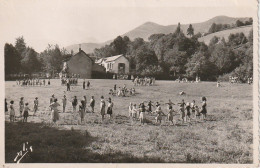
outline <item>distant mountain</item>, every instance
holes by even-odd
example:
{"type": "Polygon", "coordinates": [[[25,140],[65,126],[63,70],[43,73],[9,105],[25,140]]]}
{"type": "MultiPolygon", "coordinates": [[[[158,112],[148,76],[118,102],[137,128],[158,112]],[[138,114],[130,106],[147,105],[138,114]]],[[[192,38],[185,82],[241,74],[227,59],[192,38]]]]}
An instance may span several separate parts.
{"type": "MultiPolygon", "coordinates": [[[[166,26],[160,25],[156,23],[151,22],[147,22],[130,31],[122,35],[123,36],[127,36],[132,40],[138,37],[143,38],[146,42],[148,39],[152,34],[156,34],[161,33],[166,34],[173,33],[178,25],[170,25],[166,26]]],[[[208,31],[210,27],[213,23],[220,24],[235,24],[236,20],[240,20],[244,22],[249,19],[248,17],[240,18],[236,18],[225,16],[217,16],[213,18],[204,22],[198,23],[191,23],[194,29],[195,34],[199,32],[204,33],[208,32],[208,31]]],[[[103,43],[85,43],[81,44],[81,48],[87,53],[89,53],[93,52],[95,48],[99,48],[111,42],[111,40],[103,43]]],[[[79,46],[74,44],[65,48],[69,51],[74,50],[74,53],[78,51],[79,46]]],[[[190,24],[181,24],[181,28],[186,35],[187,33],[187,29],[189,25],[190,24]]]]}
{"type": "Polygon", "coordinates": [[[198,41],[203,42],[208,45],[209,44],[211,39],[215,36],[220,38],[221,40],[223,36],[224,37],[226,41],[227,41],[230,34],[233,33],[231,34],[239,33],[243,32],[247,38],[247,35],[248,37],[250,31],[253,29],[252,25],[248,25],[250,26],[244,26],[231,29],[221,31],[210,34],[202,37],[198,39],[198,41]]]}

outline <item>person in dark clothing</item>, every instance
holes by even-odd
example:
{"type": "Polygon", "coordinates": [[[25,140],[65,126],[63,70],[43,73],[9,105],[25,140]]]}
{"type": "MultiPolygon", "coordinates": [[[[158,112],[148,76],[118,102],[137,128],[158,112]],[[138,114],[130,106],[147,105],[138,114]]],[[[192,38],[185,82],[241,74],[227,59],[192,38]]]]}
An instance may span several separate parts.
{"type": "Polygon", "coordinates": [[[67,91],[70,91],[70,84],[71,83],[67,82],[67,91]]]}
{"type": "Polygon", "coordinates": [[[73,110],[73,112],[76,112],[76,107],[78,103],[77,97],[75,96],[72,102],[73,110]]]}
{"type": "Polygon", "coordinates": [[[83,88],[85,91],[85,79],[83,82],[83,88]]]}
{"type": "Polygon", "coordinates": [[[87,85],[88,90],[90,86],[90,82],[88,80],[87,85]]]}
{"type": "Polygon", "coordinates": [[[5,98],[5,112],[8,112],[8,104],[5,98]]]}

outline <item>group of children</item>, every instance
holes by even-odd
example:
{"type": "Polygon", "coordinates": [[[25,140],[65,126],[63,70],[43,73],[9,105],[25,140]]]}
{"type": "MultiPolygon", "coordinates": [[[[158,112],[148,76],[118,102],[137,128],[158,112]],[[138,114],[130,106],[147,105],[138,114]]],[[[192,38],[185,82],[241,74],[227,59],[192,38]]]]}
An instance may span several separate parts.
{"type": "Polygon", "coordinates": [[[167,114],[164,113],[159,102],[156,102],[154,111],[152,111],[152,107],[154,107],[154,106],[151,101],[148,102],[146,107],[145,102],[140,103],[138,108],[136,104],[130,103],[128,110],[129,112],[129,117],[133,119],[134,120],[140,120],[141,124],[144,124],[146,119],[145,116],[146,113],[151,114],[155,114],[156,118],[155,116],[156,123],[162,123],[163,116],[167,116],[167,120],[171,122],[174,126],[177,122],[175,121],[174,123],[173,116],[176,115],[180,114],[180,119],[183,123],[187,122],[190,123],[192,118],[197,122],[197,121],[206,119],[207,110],[206,107],[207,106],[206,101],[206,97],[202,97],[202,104],[200,109],[195,103],[195,100],[193,100],[192,103],[188,103],[190,102],[185,103],[184,100],[176,104],[180,107],[179,108],[176,112],[173,108],[174,103],[172,103],[170,99],[168,103],[165,103],[168,105],[167,110],[167,114]]]}
{"type": "Polygon", "coordinates": [[[109,94],[113,96],[123,97],[128,96],[126,95],[132,96],[136,94],[135,89],[135,88],[126,89],[128,88],[126,87],[125,83],[123,87],[118,87],[118,88],[117,90],[117,85],[115,84],[113,89],[110,89],[109,94]]]}
{"type": "MultiPolygon", "coordinates": [[[[19,117],[23,117],[23,122],[27,122],[27,118],[29,117],[29,111],[31,111],[30,107],[29,109],[29,104],[28,102],[24,103],[24,97],[21,97],[19,103],[19,117]]],[[[10,122],[14,122],[16,118],[15,119],[16,114],[15,116],[14,102],[12,99],[10,102],[9,112],[10,112],[9,116],[10,114],[10,122]]],[[[33,111],[33,113],[34,111],[33,116],[35,116],[37,111],[38,111],[39,102],[37,96],[34,101],[33,111]]],[[[5,98],[5,112],[8,112],[8,104],[5,98]]]]}
{"type": "Polygon", "coordinates": [[[138,76],[134,79],[132,79],[132,81],[134,84],[134,86],[148,86],[155,85],[155,78],[153,77],[149,77],[139,78],[138,76]]]}
{"type": "Polygon", "coordinates": [[[47,82],[45,79],[32,78],[34,79],[26,79],[20,80],[16,80],[16,84],[20,86],[41,86],[50,85],[50,80],[49,78],[47,82]]]}

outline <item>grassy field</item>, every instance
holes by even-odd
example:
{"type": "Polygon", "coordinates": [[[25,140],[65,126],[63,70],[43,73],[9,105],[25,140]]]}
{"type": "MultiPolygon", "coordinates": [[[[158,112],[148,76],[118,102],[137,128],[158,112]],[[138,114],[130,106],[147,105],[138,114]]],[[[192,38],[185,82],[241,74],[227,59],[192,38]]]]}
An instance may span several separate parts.
{"type": "Polygon", "coordinates": [[[227,42],[229,36],[231,33],[234,34],[243,32],[247,38],[249,34],[249,32],[253,29],[251,24],[250,26],[249,26],[237,27],[238,28],[229,29],[213,33],[205,36],[198,39],[200,42],[204,42],[208,45],[209,44],[211,39],[215,36],[219,37],[221,39],[224,37],[227,42]]]}
{"type": "MultiPolygon", "coordinates": [[[[156,81],[156,86],[144,86],[136,87],[137,96],[125,97],[111,97],[114,104],[114,116],[112,120],[106,119],[102,124],[98,113],[100,97],[102,94],[107,100],[109,90],[115,84],[122,87],[124,83],[128,88],[133,87],[132,81],[116,80],[90,80],[91,84],[91,89],[82,91],[81,80],[78,86],[72,87],[71,92],[66,92],[66,86],[60,86],[59,80],[51,80],[51,86],[39,87],[24,87],[18,86],[13,82],[6,82],[6,96],[8,103],[11,99],[15,101],[16,114],[18,115],[18,106],[19,98],[23,96],[31,108],[33,108],[33,101],[36,96],[39,98],[39,111],[36,117],[29,116],[29,123],[23,123],[19,122],[13,123],[6,122],[5,135],[6,144],[5,145],[6,162],[11,162],[14,156],[24,141],[28,141],[35,146],[35,151],[26,162],[129,162],[166,162],[189,163],[193,162],[202,163],[252,163],[253,157],[253,115],[252,86],[244,84],[236,84],[222,83],[222,87],[217,88],[215,82],[190,83],[179,83],[171,81],[156,81]],[[162,104],[168,102],[169,99],[176,103],[184,99],[186,103],[195,100],[199,105],[202,96],[207,96],[208,112],[208,116],[207,121],[197,123],[192,120],[191,125],[178,123],[176,126],[169,125],[170,123],[164,121],[162,125],[155,124],[154,116],[148,116],[148,123],[141,127],[138,121],[131,121],[128,117],[128,106],[130,102],[137,103],[150,100],[154,102],[158,101],[162,104]],[[64,93],[70,100],[75,95],[81,100],[85,94],[89,101],[92,94],[96,99],[96,113],[87,113],[85,125],[77,125],[79,118],[78,114],[72,114],[72,109],[70,101],[68,104],[68,111],[65,113],[60,113],[61,118],[57,125],[52,125],[50,122],[49,98],[54,93],[60,103],[64,93]],[[181,96],[177,93],[181,91],[186,92],[186,95],[181,96]]],[[[166,111],[166,105],[162,105],[162,109],[166,111]]],[[[6,121],[10,120],[8,114],[6,114],[6,121]]],[[[175,121],[180,117],[176,114],[175,121]]],[[[179,109],[175,105],[174,109],[179,109]]]]}

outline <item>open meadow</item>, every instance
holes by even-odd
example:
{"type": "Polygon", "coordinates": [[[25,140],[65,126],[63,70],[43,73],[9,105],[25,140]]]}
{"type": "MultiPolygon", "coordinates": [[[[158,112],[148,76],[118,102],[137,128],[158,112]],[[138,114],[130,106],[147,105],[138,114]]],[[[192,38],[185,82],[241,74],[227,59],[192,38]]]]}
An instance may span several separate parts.
{"type": "MultiPolygon", "coordinates": [[[[27,87],[17,86],[15,81],[5,81],[5,93],[8,104],[13,99],[17,117],[19,112],[19,101],[20,97],[24,97],[24,102],[28,102],[31,109],[33,109],[33,101],[35,97],[39,97],[39,110],[35,116],[29,116],[28,123],[22,123],[18,117],[16,123],[9,123],[9,116],[6,112],[5,145],[6,162],[11,162],[23,142],[28,141],[33,145],[34,149],[32,159],[28,159],[27,162],[37,162],[41,163],[56,162],[154,162],[191,163],[191,162],[202,163],[252,163],[253,159],[253,98],[252,85],[240,84],[221,83],[222,87],[216,87],[216,82],[186,83],[180,83],[172,81],[156,81],[155,86],[136,86],[136,96],[117,97],[109,95],[109,89],[113,88],[114,84],[121,88],[125,83],[127,88],[133,88],[133,83],[129,80],[113,80],[93,79],[89,80],[91,84],[90,89],[86,90],[81,89],[83,80],[80,80],[78,86],[72,86],[70,92],[66,92],[66,86],[61,86],[59,79],[52,79],[50,86],[33,86],[27,87]],[[128,116],[128,107],[130,102],[138,104],[144,101],[160,102],[163,112],[166,113],[167,103],[170,98],[174,104],[178,103],[183,99],[187,102],[194,100],[201,107],[201,96],[207,97],[207,106],[208,116],[206,121],[196,122],[192,120],[191,125],[177,121],[179,123],[174,126],[164,119],[162,125],[156,124],[154,115],[147,115],[147,123],[141,127],[139,121],[132,121],[128,116]],[[87,113],[85,119],[85,125],[78,125],[79,118],[79,114],[72,114],[72,109],[71,100],[76,95],[80,101],[85,94],[89,105],[90,96],[94,96],[96,101],[95,113],[87,113]],[[57,126],[51,123],[51,119],[49,105],[49,99],[53,93],[60,104],[59,110],[62,112],[62,98],[64,94],[68,97],[67,113],[60,113],[60,119],[57,126]],[[100,97],[103,95],[106,101],[110,96],[114,102],[113,117],[110,121],[107,116],[102,124],[99,109],[100,97]],[[186,95],[179,95],[179,91],[184,91],[186,95]]],[[[175,115],[173,119],[178,120],[180,115],[175,115]]],[[[173,108],[178,112],[178,106],[174,105],[173,108]]],[[[30,115],[34,114],[30,111],[30,115]]]]}

